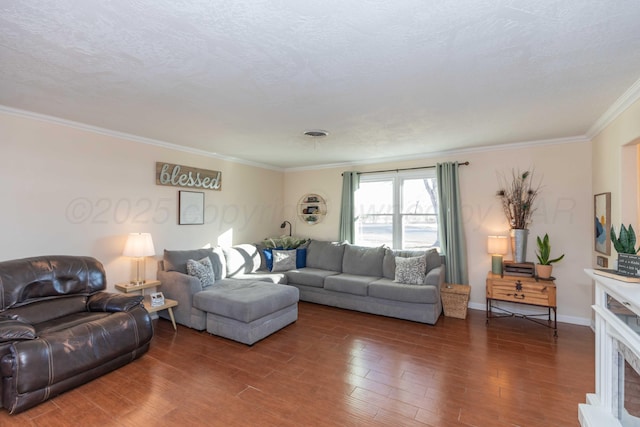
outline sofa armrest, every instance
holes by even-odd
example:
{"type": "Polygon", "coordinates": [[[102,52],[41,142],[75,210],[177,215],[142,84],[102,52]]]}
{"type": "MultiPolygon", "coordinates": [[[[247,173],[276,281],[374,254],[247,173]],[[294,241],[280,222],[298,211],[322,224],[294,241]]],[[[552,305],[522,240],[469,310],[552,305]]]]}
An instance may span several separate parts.
{"type": "Polygon", "coordinates": [[[204,329],[204,326],[200,324],[194,324],[193,316],[194,310],[198,310],[193,308],[193,296],[202,290],[202,284],[198,278],[176,271],[166,271],[158,270],[156,276],[161,283],[160,289],[166,298],[178,301],[178,306],[173,308],[173,312],[176,322],[191,328],[204,329]]]}
{"type": "Polygon", "coordinates": [[[99,292],[90,296],[87,302],[87,310],[91,312],[127,312],[138,306],[142,303],[143,296],[139,295],[130,295],[105,292],[99,292]]]}
{"type": "Polygon", "coordinates": [[[424,285],[430,285],[435,286],[439,290],[442,285],[444,284],[445,280],[445,266],[441,264],[441,266],[434,268],[428,272],[425,278],[424,285]]]}
{"type": "Polygon", "coordinates": [[[33,326],[25,322],[19,320],[7,318],[0,319],[0,343],[6,342],[10,342],[18,340],[28,340],[36,338],[36,332],[33,326]]]}

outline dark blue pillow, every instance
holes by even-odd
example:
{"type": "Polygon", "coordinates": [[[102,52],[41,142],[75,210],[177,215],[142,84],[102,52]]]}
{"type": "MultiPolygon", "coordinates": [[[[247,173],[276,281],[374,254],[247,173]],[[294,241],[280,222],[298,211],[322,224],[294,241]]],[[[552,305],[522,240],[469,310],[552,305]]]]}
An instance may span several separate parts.
{"type": "MultiPolygon", "coordinates": [[[[272,250],[274,249],[278,250],[282,250],[281,246],[276,248],[269,248],[263,249],[263,253],[265,258],[267,269],[272,272],[273,266],[273,255],[272,250]]],[[[306,256],[305,254],[305,258],[306,260],[306,256]]]]}
{"type": "Polygon", "coordinates": [[[306,267],[307,248],[303,248],[301,249],[296,249],[296,268],[302,268],[306,267]]]}

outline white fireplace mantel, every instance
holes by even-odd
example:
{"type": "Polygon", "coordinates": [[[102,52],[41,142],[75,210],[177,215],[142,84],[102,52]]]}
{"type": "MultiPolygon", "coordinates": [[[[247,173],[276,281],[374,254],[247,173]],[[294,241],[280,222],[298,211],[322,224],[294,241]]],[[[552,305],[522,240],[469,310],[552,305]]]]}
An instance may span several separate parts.
{"type": "Polygon", "coordinates": [[[640,326],[632,328],[619,317],[608,307],[607,294],[625,308],[632,311],[635,315],[640,317],[640,284],[620,281],[598,275],[591,269],[584,270],[595,282],[595,303],[593,307],[595,314],[595,393],[586,395],[587,404],[579,404],[579,420],[582,427],[610,427],[624,426],[619,418],[620,408],[619,399],[622,399],[619,381],[620,364],[619,349],[620,344],[627,348],[630,356],[635,356],[636,360],[640,360],[640,326]]]}

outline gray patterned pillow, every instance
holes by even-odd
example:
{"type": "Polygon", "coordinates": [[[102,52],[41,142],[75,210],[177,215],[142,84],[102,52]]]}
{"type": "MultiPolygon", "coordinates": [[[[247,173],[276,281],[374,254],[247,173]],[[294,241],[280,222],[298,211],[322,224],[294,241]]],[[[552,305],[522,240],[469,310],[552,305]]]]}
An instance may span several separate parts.
{"type": "Polygon", "coordinates": [[[276,250],[272,250],[273,258],[273,266],[272,270],[273,272],[293,270],[296,269],[296,250],[276,250]]]}
{"type": "Polygon", "coordinates": [[[394,282],[417,285],[421,285],[424,283],[426,272],[426,255],[416,257],[396,257],[395,260],[396,263],[395,278],[394,282]]]}
{"type": "Polygon", "coordinates": [[[211,261],[208,256],[198,261],[192,259],[188,259],[186,265],[188,274],[195,277],[199,279],[203,288],[205,288],[214,284],[214,274],[213,267],[211,261]]]}

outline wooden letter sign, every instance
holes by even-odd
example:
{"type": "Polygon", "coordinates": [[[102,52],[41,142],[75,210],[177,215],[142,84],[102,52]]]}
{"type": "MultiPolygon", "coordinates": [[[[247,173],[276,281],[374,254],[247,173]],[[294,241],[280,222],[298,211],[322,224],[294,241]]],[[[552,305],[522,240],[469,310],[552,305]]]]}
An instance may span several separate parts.
{"type": "Polygon", "coordinates": [[[221,172],[165,163],[160,162],[156,162],[156,184],[161,185],[214,190],[221,191],[221,172]]]}

